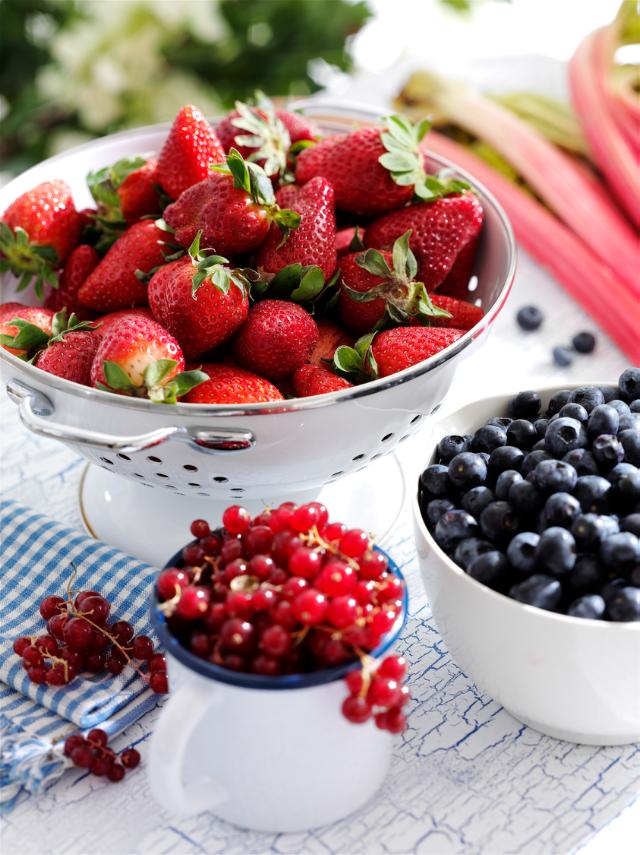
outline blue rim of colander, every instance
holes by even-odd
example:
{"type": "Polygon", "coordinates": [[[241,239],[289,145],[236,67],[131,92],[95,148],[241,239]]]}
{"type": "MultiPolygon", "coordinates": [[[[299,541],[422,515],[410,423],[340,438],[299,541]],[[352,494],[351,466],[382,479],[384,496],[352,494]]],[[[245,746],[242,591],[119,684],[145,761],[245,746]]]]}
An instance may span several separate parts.
{"type": "MultiPolygon", "coordinates": [[[[354,659],[337,666],[310,673],[285,675],[274,677],[237,672],[227,669],[196,656],[181,644],[179,640],[169,631],[166,618],[159,607],[156,592],[157,582],[152,589],[150,613],[152,623],[165,653],[169,654],[186,667],[205,677],[241,688],[268,690],[285,690],[309,688],[333,682],[360,666],[359,660],[354,659]]],[[[373,658],[380,658],[392,646],[399,636],[406,623],[408,615],[408,590],[405,577],[390,555],[376,545],[375,550],[385,555],[388,561],[388,571],[403,581],[402,609],[394,625],[385,635],[380,645],[368,654],[373,658]]],[[[167,562],[163,569],[180,566],[182,549],[167,562]]]]}

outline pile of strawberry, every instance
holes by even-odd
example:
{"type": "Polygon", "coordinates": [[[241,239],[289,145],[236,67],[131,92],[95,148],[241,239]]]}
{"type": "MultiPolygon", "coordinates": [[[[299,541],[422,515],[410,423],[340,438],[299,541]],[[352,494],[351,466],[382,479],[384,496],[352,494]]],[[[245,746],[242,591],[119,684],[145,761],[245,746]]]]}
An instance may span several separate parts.
{"type": "Polygon", "coordinates": [[[32,283],[44,305],[32,308],[17,302],[0,304],[0,345],[51,374],[118,394],[147,397],[154,401],[217,404],[263,402],[328,393],[394,373],[423,360],[451,344],[481,319],[483,310],[464,301],[483,220],[481,203],[462,180],[426,174],[421,143],[429,127],[392,116],[384,124],[321,140],[305,119],[262,100],[255,107],[240,103],[214,129],[194,106],[181,109],[157,158],[130,157],[90,174],[87,179],[97,208],[76,211],[69,187],[60,179],[41,184],[14,201],[0,219],[0,270],[19,276],[18,292],[32,283]]]}

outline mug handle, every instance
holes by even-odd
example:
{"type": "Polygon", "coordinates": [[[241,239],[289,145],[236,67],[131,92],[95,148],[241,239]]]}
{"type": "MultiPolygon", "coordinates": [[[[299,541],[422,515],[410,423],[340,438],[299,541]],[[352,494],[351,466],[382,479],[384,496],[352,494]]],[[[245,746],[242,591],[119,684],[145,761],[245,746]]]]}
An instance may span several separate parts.
{"type": "Polygon", "coordinates": [[[220,702],[220,692],[215,688],[193,684],[185,684],[172,694],[162,710],[153,732],[148,759],[149,780],[155,797],[168,811],[185,816],[197,814],[213,808],[225,800],[226,794],[223,786],[208,776],[187,783],[183,782],[184,759],[189,741],[195,728],[212,705],[220,702]]]}

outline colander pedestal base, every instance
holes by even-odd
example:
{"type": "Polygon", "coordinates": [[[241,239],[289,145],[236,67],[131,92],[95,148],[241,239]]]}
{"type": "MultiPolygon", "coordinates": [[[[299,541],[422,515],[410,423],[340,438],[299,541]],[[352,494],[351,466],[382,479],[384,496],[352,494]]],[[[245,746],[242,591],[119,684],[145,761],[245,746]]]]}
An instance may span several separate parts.
{"type": "Polygon", "coordinates": [[[406,493],[404,474],[395,455],[390,454],[370,464],[364,469],[325,486],[318,491],[299,493],[284,489],[282,496],[259,499],[217,499],[175,495],[172,491],[160,488],[150,488],[91,464],[87,465],[79,485],[79,506],[85,528],[91,535],[151,564],[161,567],[189,538],[189,524],[195,518],[205,518],[213,524],[220,520],[224,508],[236,501],[257,515],[266,504],[273,505],[290,500],[299,503],[316,499],[326,504],[330,510],[332,518],[371,531],[382,546],[387,540],[402,509],[406,493]]]}

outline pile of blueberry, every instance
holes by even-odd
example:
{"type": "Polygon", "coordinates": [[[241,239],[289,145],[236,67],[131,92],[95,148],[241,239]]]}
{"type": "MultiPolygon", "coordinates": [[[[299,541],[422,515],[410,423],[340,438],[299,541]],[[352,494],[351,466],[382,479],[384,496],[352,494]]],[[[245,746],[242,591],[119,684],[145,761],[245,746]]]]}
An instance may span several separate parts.
{"type": "Polygon", "coordinates": [[[522,391],[509,402],[508,415],[492,418],[472,435],[443,437],[437,447],[437,461],[422,472],[419,484],[419,503],[424,520],[441,548],[473,578],[520,602],[577,617],[617,621],[640,621],[640,368],[629,368],[622,373],[617,386],[587,386],[555,393],[543,415],[541,397],[534,391],[522,391]]]}

